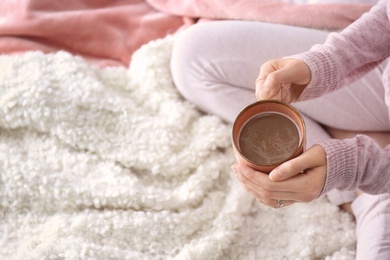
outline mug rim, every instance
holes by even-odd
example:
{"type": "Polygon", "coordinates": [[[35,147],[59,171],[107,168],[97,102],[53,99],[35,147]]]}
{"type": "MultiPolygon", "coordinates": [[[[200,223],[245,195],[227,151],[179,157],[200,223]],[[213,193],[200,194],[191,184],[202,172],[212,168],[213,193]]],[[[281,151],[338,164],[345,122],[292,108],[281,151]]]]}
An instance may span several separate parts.
{"type": "MultiPolygon", "coordinates": [[[[305,149],[305,141],[306,125],[304,120],[301,114],[298,110],[288,103],[280,100],[261,100],[253,103],[247,106],[243,109],[240,112],[233,123],[231,138],[232,136],[232,141],[234,148],[239,154],[245,160],[251,164],[261,167],[275,167],[283,163],[296,157],[300,151],[305,149]],[[246,157],[241,151],[238,144],[239,138],[239,133],[237,133],[237,140],[235,140],[236,129],[238,123],[238,119],[251,108],[260,104],[264,104],[265,103],[274,103],[286,107],[294,113],[297,117],[301,125],[301,127],[297,125],[298,130],[301,136],[299,144],[292,154],[287,158],[277,162],[270,164],[260,164],[246,157]]],[[[291,120],[296,124],[294,119],[284,113],[273,111],[264,111],[264,113],[273,113],[273,112],[281,114],[287,117],[291,120]]],[[[249,120],[255,116],[255,115],[249,119],[242,124],[238,130],[241,131],[243,127],[249,120]]]]}

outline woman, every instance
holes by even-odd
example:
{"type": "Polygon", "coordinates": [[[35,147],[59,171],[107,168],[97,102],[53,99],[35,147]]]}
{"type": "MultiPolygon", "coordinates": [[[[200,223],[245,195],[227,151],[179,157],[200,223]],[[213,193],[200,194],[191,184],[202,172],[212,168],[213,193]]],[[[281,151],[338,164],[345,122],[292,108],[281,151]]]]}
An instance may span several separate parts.
{"type": "Polygon", "coordinates": [[[172,75],[178,88],[184,96],[206,112],[218,115],[231,123],[242,108],[258,99],[281,99],[292,103],[304,114],[307,130],[308,150],[300,156],[282,165],[267,175],[238,164],[232,167],[241,183],[261,202],[272,207],[288,206],[297,202],[308,202],[326,193],[331,202],[338,205],[353,201],[351,210],[357,220],[357,259],[390,259],[390,228],[387,224],[390,220],[390,153],[389,140],[390,70],[387,66],[390,49],[390,11],[386,1],[380,1],[372,10],[340,33],[329,33],[324,31],[280,25],[240,21],[229,21],[200,24],[184,31],[175,44],[172,60],[172,75]],[[285,59],[269,60],[278,57],[283,57],[309,50],[314,45],[311,51],[285,59]],[[258,66],[268,60],[262,67],[258,76],[258,66]],[[343,140],[331,139],[338,138],[351,137],[343,140]]]}

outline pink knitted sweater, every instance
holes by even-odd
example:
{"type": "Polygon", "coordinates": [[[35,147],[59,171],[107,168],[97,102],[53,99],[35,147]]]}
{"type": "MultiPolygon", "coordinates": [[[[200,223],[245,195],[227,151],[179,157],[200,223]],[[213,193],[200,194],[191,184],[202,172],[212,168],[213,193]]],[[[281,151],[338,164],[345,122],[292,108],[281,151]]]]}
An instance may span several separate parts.
{"type": "MultiPolygon", "coordinates": [[[[315,98],[335,90],[357,79],[371,70],[390,55],[390,1],[382,0],[367,13],[340,33],[331,33],[324,45],[316,45],[308,52],[293,56],[302,60],[310,67],[312,75],[311,81],[298,100],[305,100],[315,98]]],[[[327,178],[322,194],[334,188],[351,190],[357,188],[371,194],[377,194],[390,192],[390,145],[383,149],[373,140],[363,135],[359,135],[354,138],[342,140],[328,140],[319,144],[325,149],[327,156],[327,165],[328,169],[327,178]]],[[[388,65],[383,74],[383,83],[385,90],[385,100],[390,112],[390,65],[388,65]]]]}

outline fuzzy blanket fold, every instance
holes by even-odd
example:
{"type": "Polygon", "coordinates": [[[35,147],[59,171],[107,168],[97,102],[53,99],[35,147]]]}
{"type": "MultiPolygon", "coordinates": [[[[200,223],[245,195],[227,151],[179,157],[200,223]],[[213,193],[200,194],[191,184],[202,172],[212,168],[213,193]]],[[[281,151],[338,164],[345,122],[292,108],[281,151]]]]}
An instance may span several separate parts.
{"type": "Polygon", "coordinates": [[[147,2],[157,10],[172,14],[179,16],[183,16],[212,19],[250,20],[284,24],[313,28],[328,29],[339,29],[347,26],[371,8],[373,4],[357,4],[346,1],[339,3],[332,2],[313,4],[296,4],[297,1],[279,0],[234,0],[212,1],[203,0],[197,1],[167,0],[163,1],[159,0],[147,0],[147,2]]]}
{"type": "Polygon", "coordinates": [[[278,210],[264,207],[244,191],[230,171],[233,158],[230,140],[230,127],[213,116],[204,115],[179,95],[170,78],[169,63],[173,39],[169,37],[151,42],[135,52],[131,68],[120,67],[101,69],[92,66],[83,59],[62,51],[55,53],[29,52],[20,56],[0,56],[0,259],[235,259],[354,259],[355,236],[353,219],[322,198],[310,204],[299,204],[278,210]]]}

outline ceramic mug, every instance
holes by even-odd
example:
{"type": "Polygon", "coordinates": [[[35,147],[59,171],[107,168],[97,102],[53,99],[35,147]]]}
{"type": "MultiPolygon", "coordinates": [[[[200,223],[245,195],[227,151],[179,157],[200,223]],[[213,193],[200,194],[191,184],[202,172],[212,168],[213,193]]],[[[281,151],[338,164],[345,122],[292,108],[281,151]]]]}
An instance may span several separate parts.
{"type": "Polygon", "coordinates": [[[238,161],[258,171],[265,173],[269,173],[277,166],[303,153],[306,143],[306,131],[304,119],[297,110],[286,102],[275,100],[262,100],[249,105],[240,112],[233,123],[232,134],[232,142],[235,156],[238,161]]]}

